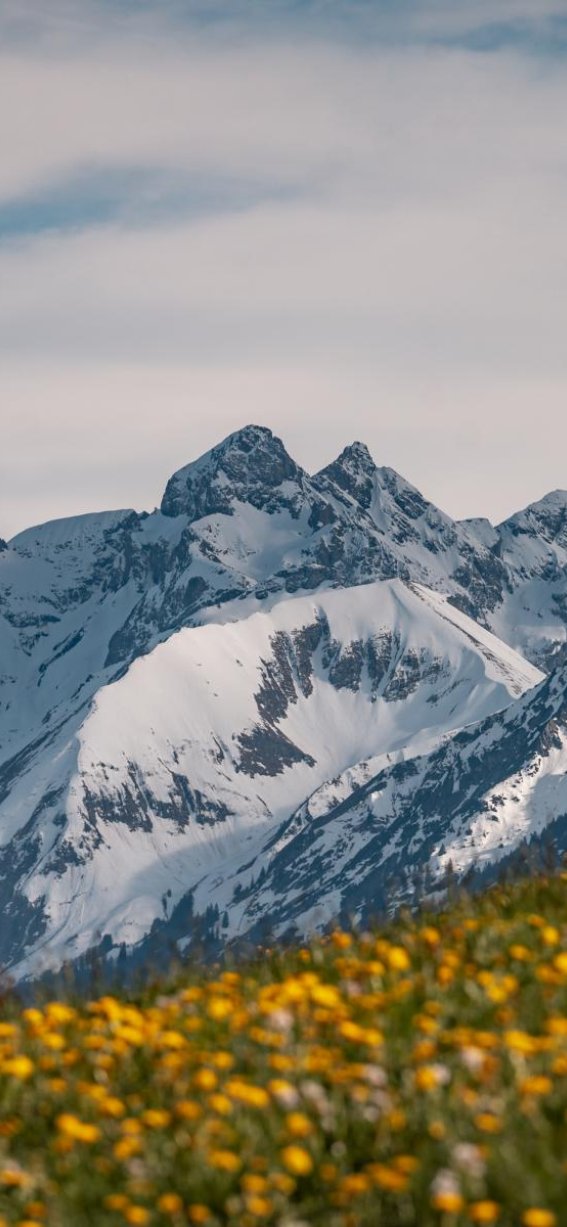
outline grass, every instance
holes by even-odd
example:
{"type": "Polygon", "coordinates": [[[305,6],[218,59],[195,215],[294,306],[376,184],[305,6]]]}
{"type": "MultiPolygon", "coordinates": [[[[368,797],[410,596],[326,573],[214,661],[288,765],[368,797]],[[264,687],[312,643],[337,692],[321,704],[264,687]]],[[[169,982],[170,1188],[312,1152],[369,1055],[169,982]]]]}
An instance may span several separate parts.
{"type": "Polygon", "coordinates": [[[494,1223],[501,1227],[559,1227],[567,1221],[567,873],[494,889],[481,898],[458,901],[443,914],[402,918],[379,932],[356,935],[338,932],[301,950],[269,953],[235,969],[187,970],[174,981],[128,999],[117,994],[80,1002],[53,1000],[26,1008],[8,999],[0,1010],[0,1223],[22,1227],[145,1224],[174,1227],[188,1224],[295,1227],[452,1227],[494,1223]]]}

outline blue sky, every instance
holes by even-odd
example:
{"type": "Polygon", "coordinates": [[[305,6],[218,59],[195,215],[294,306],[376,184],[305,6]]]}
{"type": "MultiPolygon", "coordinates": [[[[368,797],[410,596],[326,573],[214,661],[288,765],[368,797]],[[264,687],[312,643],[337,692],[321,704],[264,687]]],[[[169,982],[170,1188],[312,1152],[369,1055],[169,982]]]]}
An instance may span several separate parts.
{"type": "Polygon", "coordinates": [[[52,516],[117,505],[153,506],[168,473],[241,424],[254,419],[272,426],[305,465],[317,468],[354,436],[365,438],[380,463],[393,464],[454,515],[490,514],[495,519],[566,481],[565,450],[567,256],[564,235],[567,206],[567,13],[561,0],[118,0],[0,0],[0,398],[4,439],[0,466],[0,537],[52,516]]]}

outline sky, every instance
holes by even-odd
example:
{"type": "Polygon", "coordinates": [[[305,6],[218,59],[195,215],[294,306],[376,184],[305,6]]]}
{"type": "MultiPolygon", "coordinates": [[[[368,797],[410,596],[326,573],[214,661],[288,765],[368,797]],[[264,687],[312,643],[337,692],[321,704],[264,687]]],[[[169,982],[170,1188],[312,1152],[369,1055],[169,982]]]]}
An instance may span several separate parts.
{"type": "Polygon", "coordinates": [[[154,508],[171,473],[238,428],[252,421],[272,428],[304,467],[316,471],[356,437],[367,443],[377,463],[393,466],[454,517],[486,515],[496,521],[567,482],[567,9],[563,0],[48,0],[0,0],[0,538],[47,519],[113,507],[154,508]]]}

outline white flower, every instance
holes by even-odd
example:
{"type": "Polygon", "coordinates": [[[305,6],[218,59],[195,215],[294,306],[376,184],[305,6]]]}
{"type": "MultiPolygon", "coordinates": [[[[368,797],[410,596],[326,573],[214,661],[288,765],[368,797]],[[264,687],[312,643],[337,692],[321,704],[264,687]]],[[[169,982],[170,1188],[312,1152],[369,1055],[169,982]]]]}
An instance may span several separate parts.
{"type": "Polygon", "coordinates": [[[371,1085],[378,1088],[382,1088],[386,1086],[387,1082],[387,1076],[385,1070],[376,1065],[366,1065],[363,1069],[363,1075],[366,1081],[371,1085]]]}
{"type": "Polygon", "coordinates": [[[273,1091],[274,1097],[281,1107],[287,1110],[291,1110],[295,1108],[299,1105],[300,1099],[298,1092],[295,1088],[290,1085],[283,1087],[279,1087],[273,1091]]]}
{"type": "Polygon", "coordinates": [[[330,1108],[329,1100],[326,1091],[319,1083],[314,1080],[306,1080],[300,1084],[300,1089],[303,1096],[309,1103],[311,1103],[320,1114],[327,1112],[330,1108]]]}
{"type": "Polygon", "coordinates": [[[476,1074],[482,1069],[484,1062],[484,1055],[481,1049],[473,1046],[468,1046],[460,1050],[461,1058],[465,1066],[471,1073],[476,1074]]]}
{"type": "Polygon", "coordinates": [[[468,1175],[474,1178],[481,1178],[484,1174],[486,1165],[479,1147],[472,1143],[463,1142],[455,1146],[452,1153],[455,1164],[468,1175]]]}
{"type": "Polygon", "coordinates": [[[283,1008],[280,1008],[270,1012],[268,1019],[270,1026],[279,1032],[286,1033],[291,1029],[294,1020],[291,1012],[283,1008]]]}
{"type": "Polygon", "coordinates": [[[449,1169],[440,1169],[431,1184],[432,1195],[447,1194],[458,1196],[460,1193],[460,1188],[458,1180],[454,1172],[449,1169]]]}
{"type": "Polygon", "coordinates": [[[451,1071],[447,1065],[440,1063],[435,1063],[430,1067],[435,1077],[437,1086],[447,1085],[451,1079],[451,1071]]]}

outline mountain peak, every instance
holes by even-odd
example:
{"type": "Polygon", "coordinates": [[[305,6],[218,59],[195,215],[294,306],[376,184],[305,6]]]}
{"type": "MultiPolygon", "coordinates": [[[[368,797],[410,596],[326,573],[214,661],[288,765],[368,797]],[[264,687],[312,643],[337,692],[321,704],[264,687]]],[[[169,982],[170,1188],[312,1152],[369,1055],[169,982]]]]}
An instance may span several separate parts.
{"type": "Polygon", "coordinates": [[[240,450],[247,452],[251,451],[255,448],[273,445],[284,448],[281,440],[275,436],[270,428],[254,424],[248,424],[225,437],[213,450],[217,451],[221,449],[225,451],[240,450]]]}
{"type": "Polygon", "coordinates": [[[326,489],[335,488],[351,496],[361,506],[366,510],[371,504],[374,479],[377,468],[366,444],[359,441],[355,441],[343,449],[339,456],[316,475],[315,480],[316,484],[326,489]]]}
{"type": "Polygon", "coordinates": [[[355,471],[367,473],[374,473],[376,465],[366,444],[360,441],[356,440],[346,446],[340,454],[335,463],[355,471]]]}
{"type": "Polygon", "coordinates": [[[556,489],[505,520],[500,528],[508,529],[515,537],[521,534],[541,536],[544,540],[567,546],[567,491],[562,489],[556,489]]]}
{"type": "Polygon", "coordinates": [[[162,513],[169,516],[184,514],[192,521],[216,513],[232,514],[234,500],[251,503],[259,508],[273,501],[274,492],[286,481],[299,482],[303,476],[303,472],[290,457],[280,439],[268,428],[251,424],[244,427],[226,437],[221,443],[188,465],[177,471],[168,481],[161,507],[162,513]]]}

